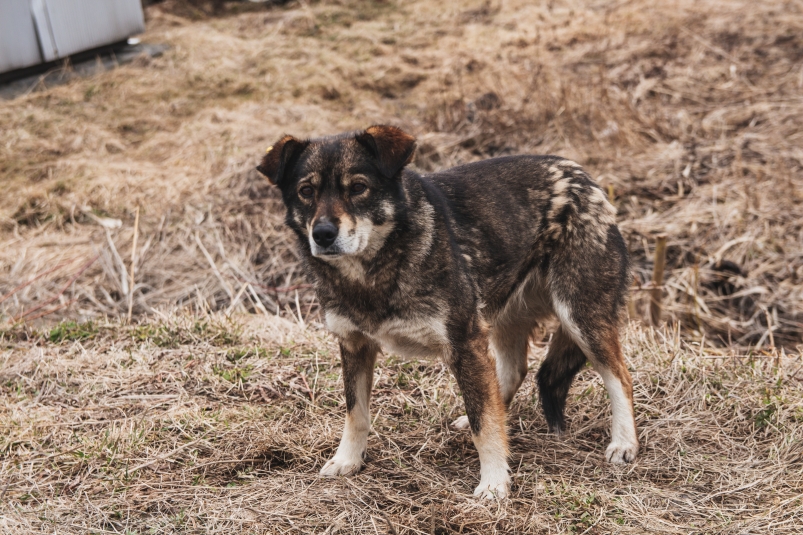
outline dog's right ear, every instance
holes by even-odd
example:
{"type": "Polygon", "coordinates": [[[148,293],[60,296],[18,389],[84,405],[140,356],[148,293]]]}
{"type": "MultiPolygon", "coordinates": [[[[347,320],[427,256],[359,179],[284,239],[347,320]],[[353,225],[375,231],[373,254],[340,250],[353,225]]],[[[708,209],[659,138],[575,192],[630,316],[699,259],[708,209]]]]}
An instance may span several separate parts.
{"type": "Polygon", "coordinates": [[[285,174],[289,172],[302,152],[309,145],[309,141],[300,141],[292,136],[287,135],[282,138],[275,144],[268,148],[261,162],[256,169],[262,174],[267,177],[272,184],[280,186],[285,174]]]}

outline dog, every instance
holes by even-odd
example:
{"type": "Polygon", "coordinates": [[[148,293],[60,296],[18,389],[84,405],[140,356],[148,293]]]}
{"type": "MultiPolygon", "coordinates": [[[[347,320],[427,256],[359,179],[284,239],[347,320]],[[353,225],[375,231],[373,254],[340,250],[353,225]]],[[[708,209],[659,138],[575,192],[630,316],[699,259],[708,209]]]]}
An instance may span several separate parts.
{"type": "Polygon", "coordinates": [[[480,480],[475,496],[504,498],[510,486],[505,412],[526,375],[529,338],[538,324],[550,316],[559,322],[537,376],[540,400],[550,431],[559,434],[565,429],[564,406],[573,377],[589,361],[601,376],[612,403],[612,431],[605,458],[614,464],[634,461],[639,447],[634,417],[632,381],[622,353],[619,337],[620,318],[630,283],[628,252],[615,220],[615,210],[599,187],[577,163],[555,156],[506,156],[472,163],[425,175],[406,168],[414,156],[416,139],[396,126],[376,125],[362,131],[303,141],[287,135],[268,149],[257,169],[280,189],[286,211],[286,223],[295,234],[307,275],[313,280],[327,328],[339,339],[347,411],[344,430],[336,453],[321,469],[322,476],[348,476],[361,470],[370,428],[369,405],[374,365],[381,347],[406,357],[441,357],[453,373],[464,398],[466,415],[453,424],[469,429],[480,459],[480,480]]]}

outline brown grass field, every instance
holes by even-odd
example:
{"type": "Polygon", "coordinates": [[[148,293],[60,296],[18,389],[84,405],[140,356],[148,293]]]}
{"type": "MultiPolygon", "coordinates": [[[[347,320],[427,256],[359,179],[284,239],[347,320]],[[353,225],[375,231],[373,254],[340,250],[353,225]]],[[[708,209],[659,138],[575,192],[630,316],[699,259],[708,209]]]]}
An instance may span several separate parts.
{"type": "MultiPolygon", "coordinates": [[[[145,42],[169,44],[169,51],[54,87],[43,83],[0,108],[0,533],[558,533],[803,534],[803,3],[683,0],[296,1],[281,5],[227,3],[215,17],[211,4],[171,0],[148,7],[145,42]],[[337,346],[320,325],[319,311],[283,225],[280,198],[252,168],[266,147],[283,134],[317,136],[384,122],[401,125],[420,139],[415,166],[426,171],[501,154],[557,153],[582,163],[613,199],[633,258],[635,282],[624,348],[633,377],[642,454],[630,467],[612,467],[603,461],[610,415],[602,383],[590,369],[581,373],[570,394],[569,435],[559,440],[547,434],[531,376],[516,398],[509,417],[514,483],[512,498],[500,504],[471,498],[478,475],[478,459],[469,436],[446,425],[462,411],[454,381],[442,364],[386,358],[377,368],[368,464],[358,476],[325,481],[316,474],[337,443],[344,413],[337,346]],[[656,238],[668,235],[663,327],[645,324],[656,238]]],[[[530,351],[535,371],[549,341],[547,329],[530,351]]]]}

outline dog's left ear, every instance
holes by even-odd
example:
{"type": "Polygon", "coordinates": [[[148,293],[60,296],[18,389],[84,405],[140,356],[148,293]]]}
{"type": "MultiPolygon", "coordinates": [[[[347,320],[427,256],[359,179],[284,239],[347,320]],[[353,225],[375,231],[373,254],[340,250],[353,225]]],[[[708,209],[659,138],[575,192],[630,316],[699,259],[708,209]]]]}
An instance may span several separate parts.
{"type": "Polygon", "coordinates": [[[257,169],[261,173],[267,177],[272,184],[280,186],[284,175],[290,171],[298,157],[308,145],[309,141],[300,141],[292,136],[287,135],[272,146],[268,148],[266,153],[257,169]]]}
{"type": "Polygon", "coordinates": [[[378,125],[370,127],[356,136],[356,140],[363,146],[376,158],[380,172],[387,178],[394,178],[411,161],[414,154],[416,142],[415,138],[397,127],[385,125],[378,125]]]}

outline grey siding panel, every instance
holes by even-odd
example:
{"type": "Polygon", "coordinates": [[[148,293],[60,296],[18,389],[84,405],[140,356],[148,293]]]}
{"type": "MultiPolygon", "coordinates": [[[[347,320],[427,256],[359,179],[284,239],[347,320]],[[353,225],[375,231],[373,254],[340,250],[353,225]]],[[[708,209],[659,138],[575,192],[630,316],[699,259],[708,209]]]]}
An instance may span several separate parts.
{"type": "Polygon", "coordinates": [[[31,10],[39,41],[39,47],[44,61],[48,62],[59,58],[59,56],[53,36],[52,28],[50,24],[47,7],[44,0],[31,0],[31,10]]]}
{"type": "Polygon", "coordinates": [[[0,72],[31,66],[42,62],[31,10],[30,0],[0,0],[0,72]]]}
{"type": "Polygon", "coordinates": [[[74,53],[123,40],[145,30],[144,19],[140,0],[44,0],[55,46],[59,57],[64,57],[74,53]]]}
{"type": "Polygon", "coordinates": [[[135,34],[143,32],[145,28],[141,0],[0,0],[0,73],[65,57],[75,53],[121,41],[135,34]]]}

